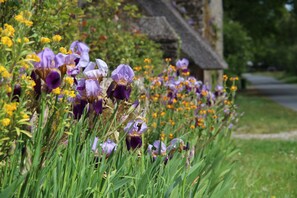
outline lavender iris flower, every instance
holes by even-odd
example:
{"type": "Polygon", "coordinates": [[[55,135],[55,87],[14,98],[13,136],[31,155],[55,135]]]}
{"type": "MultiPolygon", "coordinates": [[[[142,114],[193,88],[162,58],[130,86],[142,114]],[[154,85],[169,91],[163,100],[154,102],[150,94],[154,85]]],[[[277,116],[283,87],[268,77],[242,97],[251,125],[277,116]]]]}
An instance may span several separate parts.
{"type": "Polygon", "coordinates": [[[35,69],[35,73],[45,82],[49,90],[55,89],[56,88],[60,86],[62,78],[61,77],[61,73],[55,60],[55,56],[56,57],[54,53],[51,49],[47,48],[44,49],[44,50],[37,54],[40,59],[40,62],[35,62],[34,65],[35,69]]]}
{"type": "Polygon", "coordinates": [[[215,89],[215,92],[214,93],[216,97],[218,97],[224,95],[224,87],[220,85],[217,85],[215,89]]]}
{"type": "Polygon", "coordinates": [[[87,66],[89,62],[89,50],[90,50],[88,46],[84,43],[79,41],[74,41],[70,46],[70,50],[74,53],[80,56],[76,60],[78,68],[79,67],[83,67],[83,68],[87,66]]]}
{"type": "MultiPolygon", "coordinates": [[[[108,139],[108,140],[101,144],[100,145],[102,149],[102,153],[106,154],[106,157],[109,157],[112,152],[116,150],[117,144],[115,144],[112,140],[108,139]]],[[[97,148],[98,142],[99,141],[98,137],[95,137],[93,144],[91,149],[92,149],[93,152],[97,152],[97,148]]]]}
{"type": "Polygon", "coordinates": [[[97,148],[98,140],[99,140],[98,137],[95,137],[92,147],[92,151],[96,152],[97,148]]]}
{"type": "Polygon", "coordinates": [[[177,71],[177,75],[181,74],[180,73],[180,72],[185,73],[189,72],[188,68],[189,62],[189,60],[185,58],[181,59],[176,62],[177,71]]]}
{"type": "Polygon", "coordinates": [[[117,143],[116,145],[112,140],[108,139],[107,141],[101,144],[100,145],[102,149],[102,151],[105,155],[106,154],[107,157],[110,156],[111,153],[116,150],[117,143]]]}
{"type": "Polygon", "coordinates": [[[92,79],[96,79],[100,82],[102,81],[103,77],[106,77],[108,72],[108,67],[106,63],[102,60],[100,59],[96,59],[96,63],[90,62],[87,66],[84,71],[84,74],[87,78],[92,79]],[[98,68],[95,67],[97,66],[98,68]]]}
{"type": "Polygon", "coordinates": [[[187,150],[189,149],[189,145],[187,142],[187,145],[185,145],[183,140],[179,138],[175,138],[171,140],[169,146],[167,148],[169,154],[169,158],[172,158],[174,152],[177,150],[180,152],[183,150],[187,150]]]}
{"type": "Polygon", "coordinates": [[[62,74],[63,75],[67,74],[68,75],[74,77],[79,74],[80,70],[80,69],[76,64],[75,60],[79,58],[80,57],[76,54],[71,54],[67,55],[60,53],[58,53],[55,58],[56,63],[58,67],[59,67],[62,74]]]}
{"type": "Polygon", "coordinates": [[[90,108],[95,111],[97,115],[102,113],[103,109],[102,91],[102,89],[100,86],[99,82],[95,79],[81,79],[77,81],[76,89],[78,93],[73,107],[74,117],[79,119],[82,114],[85,107],[86,107],[87,103],[90,103],[90,108]]]}
{"type": "Polygon", "coordinates": [[[159,155],[164,155],[162,156],[166,155],[166,146],[162,141],[158,140],[157,140],[152,144],[154,145],[149,144],[148,149],[148,153],[152,155],[154,158],[159,155]]]}
{"type": "Polygon", "coordinates": [[[130,96],[131,91],[131,87],[130,85],[133,81],[134,76],[134,72],[130,66],[129,65],[121,64],[112,72],[111,77],[113,80],[113,81],[107,90],[107,95],[108,97],[113,99],[114,98],[121,100],[128,100],[130,96]]]}
{"type": "Polygon", "coordinates": [[[88,64],[84,71],[85,79],[81,79],[77,81],[76,89],[78,92],[78,98],[83,102],[77,102],[75,106],[74,104],[74,109],[76,111],[75,115],[77,114],[78,116],[74,116],[79,118],[83,111],[86,105],[85,106],[85,101],[91,105],[89,109],[94,110],[97,115],[102,113],[103,109],[102,88],[100,87],[100,83],[105,76],[107,75],[108,69],[107,65],[104,61],[100,59],[96,59],[96,63],[90,62],[88,64]]]}
{"type": "Polygon", "coordinates": [[[126,140],[127,148],[129,151],[131,148],[134,149],[138,148],[142,146],[142,138],[141,136],[148,128],[146,124],[143,120],[139,119],[134,120],[136,121],[130,121],[124,129],[124,130],[127,134],[126,140]]]}

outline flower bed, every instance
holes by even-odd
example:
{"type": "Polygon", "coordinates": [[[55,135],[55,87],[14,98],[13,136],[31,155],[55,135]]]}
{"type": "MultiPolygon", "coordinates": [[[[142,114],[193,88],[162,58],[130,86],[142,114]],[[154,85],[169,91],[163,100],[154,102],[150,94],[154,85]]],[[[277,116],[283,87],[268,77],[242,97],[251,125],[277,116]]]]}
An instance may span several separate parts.
{"type": "MultiPolygon", "coordinates": [[[[28,11],[15,18],[18,23],[18,27],[6,24],[1,31],[0,90],[1,96],[0,105],[2,109],[0,113],[1,130],[0,137],[0,197],[37,197],[41,196],[48,197],[101,196],[124,197],[155,196],[160,197],[179,196],[217,196],[229,189],[232,182],[230,175],[232,164],[230,157],[234,153],[229,139],[232,125],[236,117],[233,101],[236,89],[235,82],[237,78],[231,78],[232,87],[218,86],[212,89],[195,78],[190,76],[187,59],[179,59],[174,66],[169,58],[163,61],[163,65],[153,65],[152,60],[148,58],[144,59],[143,65],[132,66],[127,63],[120,63],[112,72],[104,60],[99,59],[91,60],[89,56],[90,48],[83,42],[75,41],[68,47],[58,48],[58,42],[63,38],[59,35],[55,35],[50,39],[43,36],[40,40],[44,47],[35,52],[29,46],[34,44],[22,29],[31,25],[28,11]],[[155,73],[157,67],[162,69],[162,73],[155,73]],[[56,42],[52,48],[49,44],[50,41],[56,42]]],[[[229,79],[225,76],[224,84],[229,79]]]]}

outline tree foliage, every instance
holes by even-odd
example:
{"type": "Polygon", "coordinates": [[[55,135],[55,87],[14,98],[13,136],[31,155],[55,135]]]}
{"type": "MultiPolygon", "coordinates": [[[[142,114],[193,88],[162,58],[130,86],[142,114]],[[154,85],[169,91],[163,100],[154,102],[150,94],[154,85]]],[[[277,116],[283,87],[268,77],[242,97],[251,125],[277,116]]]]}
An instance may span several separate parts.
{"type": "MultiPolygon", "coordinates": [[[[286,0],[257,0],[247,1],[225,0],[224,5],[225,15],[231,20],[235,21],[240,24],[245,30],[247,34],[251,39],[253,57],[252,61],[256,64],[260,64],[266,67],[273,66],[280,69],[284,69],[289,72],[293,72],[297,75],[297,68],[296,70],[297,60],[295,57],[297,46],[297,37],[295,36],[297,32],[297,12],[294,5],[295,5],[294,1],[286,0]]],[[[227,53],[239,53],[234,48],[234,52],[230,51],[227,53]]],[[[232,39],[236,41],[237,37],[232,39]]]]}

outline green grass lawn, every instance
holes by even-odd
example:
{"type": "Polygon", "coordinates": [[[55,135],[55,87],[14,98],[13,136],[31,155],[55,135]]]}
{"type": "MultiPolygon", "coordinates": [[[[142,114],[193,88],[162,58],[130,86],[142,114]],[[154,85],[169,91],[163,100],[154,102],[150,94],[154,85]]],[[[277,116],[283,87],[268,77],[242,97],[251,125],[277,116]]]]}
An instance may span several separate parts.
{"type": "Polygon", "coordinates": [[[253,91],[244,91],[246,92],[237,94],[236,104],[238,105],[239,109],[239,113],[244,113],[239,119],[239,121],[236,125],[235,131],[238,133],[252,133],[256,134],[267,133],[276,133],[288,131],[297,130],[297,112],[284,107],[276,103],[269,99],[262,97],[253,91]]]}
{"type": "Polygon", "coordinates": [[[276,198],[281,197],[281,198],[288,197],[297,197],[297,142],[292,141],[252,140],[235,140],[235,144],[237,145],[239,152],[235,159],[238,167],[234,173],[237,184],[230,190],[230,195],[227,197],[271,197],[275,196],[276,198]]]}

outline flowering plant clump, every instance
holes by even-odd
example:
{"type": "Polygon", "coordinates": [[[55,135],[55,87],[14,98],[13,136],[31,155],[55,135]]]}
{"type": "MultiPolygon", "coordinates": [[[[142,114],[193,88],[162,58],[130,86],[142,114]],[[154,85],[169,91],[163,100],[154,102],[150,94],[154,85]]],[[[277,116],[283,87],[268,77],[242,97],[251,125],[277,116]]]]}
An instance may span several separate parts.
{"type": "Polygon", "coordinates": [[[76,40],[68,46],[60,47],[58,42],[63,41],[63,37],[57,34],[50,36],[27,36],[35,24],[30,11],[21,11],[14,18],[16,25],[4,24],[0,32],[0,49],[3,55],[0,59],[0,104],[1,108],[0,115],[0,197],[39,197],[112,196],[116,197],[145,196],[165,197],[182,195],[197,196],[214,196],[229,188],[231,181],[229,176],[231,163],[232,149],[228,143],[232,125],[237,120],[234,98],[236,90],[236,77],[224,77],[224,83],[215,87],[205,84],[192,76],[188,67],[189,61],[185,58],[178,60],[175,65],[169,64],[170,60],[165,58],[165,63],[154,66],[151,58],[145,58],[142,65],[131,65],[124,61],[111,66],[103,59],[97,58],[93,59],[89,54],[92,50],[86,43],[76,40]],[[230,88],[226,87],[227,81],[233,83],[230,88]]]}

